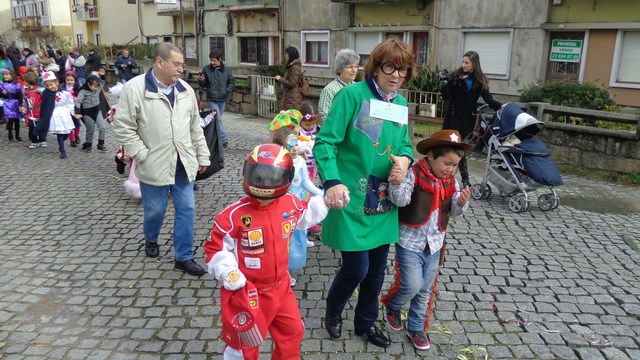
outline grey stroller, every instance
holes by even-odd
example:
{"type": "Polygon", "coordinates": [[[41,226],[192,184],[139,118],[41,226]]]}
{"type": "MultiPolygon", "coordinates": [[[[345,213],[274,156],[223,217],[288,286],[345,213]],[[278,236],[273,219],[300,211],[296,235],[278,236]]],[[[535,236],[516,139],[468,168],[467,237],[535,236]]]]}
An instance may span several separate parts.
{"type": "Polygon", "coordinates": [[[557,208],[559,204],[559,197],[554,187],[563,184],[560,173],[555,165],[545,144],[534,137],[544,129],[545,124],[524,112],[515,103],[510,103],[497,111],[492,120],[488,121],[485,112],[488,105],[484,105],[478,109],[485,133],[482,139],[487,147],[487,154],[484,174],[481,183],[472,185],[472,197],[477,200],[491,198],[492,190],[490,184],[494,186],[502,197],[508,198],[509,209],[514,212],[523,212],[528,210],[532,201],[530,193],[543,188],[548,189],[537,197],[537,204],[541,210],[548,211],[557,208]]]}

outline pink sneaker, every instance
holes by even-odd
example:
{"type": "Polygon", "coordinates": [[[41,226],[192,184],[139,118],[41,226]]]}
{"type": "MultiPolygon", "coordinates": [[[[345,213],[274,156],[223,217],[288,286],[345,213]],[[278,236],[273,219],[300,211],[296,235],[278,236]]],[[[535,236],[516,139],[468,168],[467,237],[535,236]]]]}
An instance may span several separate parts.
{"type": "Polygon", "coordinates": [[[317,225],[314,225],[308,229],[308,233],[311,234],[320,234],[322,229],[320,224],[315,224],[317,225]]]}

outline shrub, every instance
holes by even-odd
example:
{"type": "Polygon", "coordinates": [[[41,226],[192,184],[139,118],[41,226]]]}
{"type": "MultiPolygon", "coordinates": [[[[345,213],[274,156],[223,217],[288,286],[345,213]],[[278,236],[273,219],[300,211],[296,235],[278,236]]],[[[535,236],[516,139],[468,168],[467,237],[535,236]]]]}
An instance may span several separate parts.
{"type": "Polygon", "coordinates": [[[555,105],[574,107],[596,110],[605,110],[616,105],[615,101],[611,98],[609,92],[605,89],[601,88],[590,82],[582,83],[555,81],[543,82],[540,78],[537,82],[526,86],[520,90],[520,102],[546,102],[555,105]]]}
{"type": "Polygon", "coordinates": [[[405,85],[406,89],[414,91],[440,92],[442,84],[439,78],[439,72],[443,69],[439,69],[436,65],[436,67],[432,69],[428,67],[423,67],[410,82],[405,85]]]}

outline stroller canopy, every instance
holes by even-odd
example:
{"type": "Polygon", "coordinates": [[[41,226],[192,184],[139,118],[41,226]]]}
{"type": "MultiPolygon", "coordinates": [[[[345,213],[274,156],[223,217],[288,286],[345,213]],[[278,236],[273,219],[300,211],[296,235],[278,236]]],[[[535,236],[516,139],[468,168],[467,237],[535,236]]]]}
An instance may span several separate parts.
{"type": "Polygon", "coordinates": [[[521,140],[529,139],[537,135],[545,128],[545,124],[532,116],[524,112],[519,106],[514,103],[508,103],[507,105],[497,111],[496,114],[497,119],[494,119],[493,124],[493,131],[500,140],[514,134],[521,140]]]}

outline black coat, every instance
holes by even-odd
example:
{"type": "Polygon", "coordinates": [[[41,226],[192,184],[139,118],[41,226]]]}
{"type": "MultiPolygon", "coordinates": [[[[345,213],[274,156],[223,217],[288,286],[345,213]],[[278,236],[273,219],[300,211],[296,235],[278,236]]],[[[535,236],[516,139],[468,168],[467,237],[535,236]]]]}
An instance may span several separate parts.
{"type": "Polygon", "coordinates": [[[100,69],[101,65],[101,59],[100,55],[96,52],[92,53],[94,54],[88,55],[86,63],[86,68],[88,76],[89,74],[90,76],[91,72],[96,71],[96,72],[100,69]]]}
{"type": "Polygon", "coordinates": [[[442,90],[442,97],[447,101],[445,109],[445,116],[443,125],[443,129],[457,130],[461,135],[463,139],[472,132],[474,128],[476,120],[476,112],[478,105],[478,100],[481,96],[491,109],[498,111],[502,105],[502,103],[494,99],[489,91],[481,91],[480,87],[472,87],[471,91],[467,91],[464,80],[458,81],[449,81],[442,90]]]}

